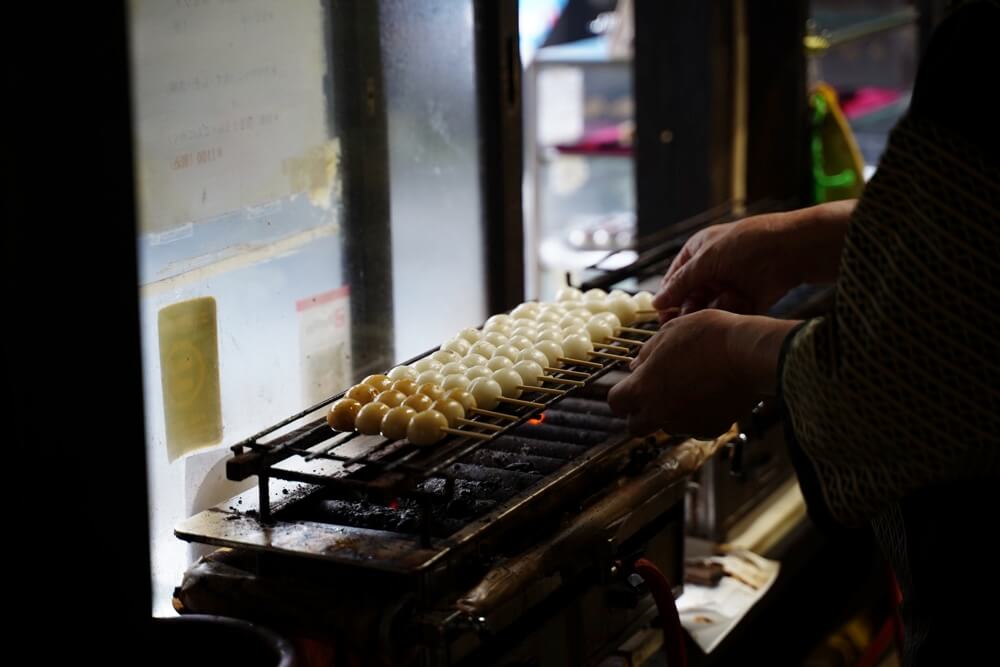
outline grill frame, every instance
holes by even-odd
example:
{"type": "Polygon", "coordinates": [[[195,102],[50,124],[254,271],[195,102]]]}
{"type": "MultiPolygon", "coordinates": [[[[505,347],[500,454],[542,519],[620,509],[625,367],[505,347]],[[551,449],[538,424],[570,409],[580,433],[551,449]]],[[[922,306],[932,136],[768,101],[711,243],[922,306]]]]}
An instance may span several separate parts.
{"type": "MultiPolygon", "coordinates": [[[[497,538],[540,515],[555,512],[568,500],[577,500],[590,489],[621,472],[646,452],[660,450],[677,440],[660,434],[639,439],[615,434],[526,489],[446,538],[425,538],[407,534],[323,523],[304,520],[284,521],[279,518],[265,526],[256,517],[258,492],[251,489],[228,501],[193,516],[175,527],[176,536],[186,541],[317,559],[340,564],[406,575],[422,574],[461,559],[475,551],[484,541],[497,538]]],[[[271,491],[271,507],[277,513],[319,491],[317,486],[302,484],[285,494],[276,489],[271,491]]]]}
{"type": "MultiPolygon", "coordinates": [[[[533,516],[558,510],[559,498],[581,498],[622,471],[641,450],[657,451],[683,440],[659,434],[638,440],[617,432],[509,500],[445,538],[433,538],[428,528],[420,536],[297,519],[286,523],[273,515],[325,488],[358,493],[385,501],[408,496],[422,503],[430,503],[415,487],[430,477],[444,478],[446,492],[453,489],[453,478],[444,470],[453,463],[460,463],[483,446],[521,426],[564,399],[582,394],[623,362],[596,357],[599,369],[568,365],[567,370],[589,373],[584,386],[569,386],[561,396],[543,394],[535,401],[543,407],[516,407],[503,410],[517,421],[478,420],[501,428],[487,441],[450,435],[431,448],[416,448],[404,442],[353,433],[334,435],[322,418],[268,440],[274,433],[305,418],[342,397],[345,391],[291,416],[231,447],[234,456],[227,464],[227,478],[236,481],[258,476],[258,487],[178,524],[174,534],[185,541],[299,556],[400,574],[422,574],[465,556],[483,542],[530,521],[533,516]],[[286,483],[280,491],[271,488],[272,479],[286,483]],[[360,480],[362,470],[370,476],[360,480]]],[[[690,234],[707,225],[737,217],[732,206],[727,204],[695,217],[654,238],[643,239],[641,259],[622,270],[604,272],[596,265],[591,268],[600,274],[580,287],[608,287],[625,276],[640,277],[663,269],[690,234]]],[[[748,208],[773,211],[773,202],[762,202],[748,208]]],[[[437,347],[402,363],[408,365],[435,352],[437,347]]],[[[656,321],[637,324],[654,333],[656,321]]],[[[643,342],[641,334],[622,333],[624,337],[643,342]]]]}
{"type": "MultiPolygon", "coordinates": [[[[293,514],[299,501],[307,505],[328,487],[382,494],[386,498],[405,485],[359,485],[348,479],[343,461],[320,457],[306,458],[279,448],[292,434],[265,439],[337,399],[340,394],[310,408],[234,447],[233,473],[253,474],[255,464],[265,475],[264,488],[253,489],[179,525],[175,533],[183,539],[236,549],[228,553],[249,555],[250,582],[272,583],[283,592],[287,574],[313,592],[312,575],[321,572],[338,604],[322,603],[321,610],[333,607],[346,614],[335,623],[356,646],[377,646],[388,656],[399,646],[421,645],[431,664],[478,664],[476,655],[510,654],[510,636],[519,637],[525,621],[543,645],[549,640],[536,619],[569,619],[575,628],[581,614],[598,618],[608,637],[649,622],[656,613],[649,598],[628,587],[626,566],[639,554],[657,554],[679,594],[683,568],[684,488],[700,457],[709,457],[735,437],[732,432],[709,444],[660,435],[642,439],[628,438],[620,421],[601,443],[588,447],[559,469],[443,539],[303,520],[284,521],[286,508],[293,514]],[[539,578],[533,575],[514,587],[512,595],[487,590],[474,615],[456,606],[462,591],[475,591],[497,567],[526,578],[540,552],[556,556],[539,578]],[[282,480],[273,469],[312,465],[331,480],[321,485],[282,480]],[[630,607],[621,618],[625,625],[608,630],[606,613],[611,599],[630,607]],[[268,524],[241,510],[258,510],[261,496],[268,505],[268,524]],[[395,597],[373,598],[373,588],[385,584],[395,597]],[[642,483],[640,478],[662,474],[656,484],[642,483]],[[357,598],[346,591],[341,584],[357,588],[357,598]],[[287,488],[268,485],[269,478],[287,488]]],[[[541,396],[545,408],[510,410],[519,414],[517,422],[505,425],[502,435],[513,434],[538,413],[585,394],[600,394],[596,382],[621,364],[610,360],[581,389],[570,388],[563,397],[541,396]]],[[[361,436],[343,436],[341,451],[355,456],[372,450],[361,436]]],[[[454,454],[469,444],[449,437],[436,446],[454,454]]],[[[199,599],[196,592],[183,601],[210,606],[222,601],[199,599]]],[[[403,469],[406,478],[420,479],[419,470],[403,469]]],[[[511,450],[529,451],[508,438],[511,450]]],[[[478,441],[468,455],[481,451],[478,441]]],[[[242,613],[243,600],[233,597],[242,613]]]]}
{"type": "MultiPolygon", "coordinates": [[[[325,407],[344,396],[342,392],[287,418],[231,447],[235,456],[226,463],[227,479],[241,481],[255,475],[258,479],[258,516],[265,524],[273,521],[269,490],[271,478],[311,484],[321,487],[368,492],[386,499],[408,495],[420,501],[420,494],[413,489],[420,482],[434,476],[450,479],[444,469],[473,453],[486,443],[526,423],[567,397],[576,395],[621,364],[619,360],[599,358],[600,369],[585,369],[581,366],[567,365],[565,370],[588,375],[584,385],[568,385],[562,395],[542,393],[531,401],[543,407],[515,406],[502,412],[517,419],[483,418],[473,420],[500,429],[487,432],[471,431],[483,435],[490,435],[488,440],[451,434],[432,447],[416,447],[404,441],[390,441],[379,436],[363,436],[357,433],[337,433],[330,430],[322,417],[265,443],[264,438],[325,407]],[[321,460],[342,464],[342,471],[330,466],[318,473],[277,467],[280,463],[294,456],[301,456],[307,461],[321,460]],[[332,453],[354,441],[363,451],[350,455],[332,453]],[[370,480],[359,480],[365,467],[375,468],[370,480]],[[361,466],[361,469],[347,470],[347,466],[361,466]]],[[[642,343],[641,334],[622,332],[621,336],[642,343]]],[[[402,363],[410,364],[434,353],[436,348],[402,363]]]]}

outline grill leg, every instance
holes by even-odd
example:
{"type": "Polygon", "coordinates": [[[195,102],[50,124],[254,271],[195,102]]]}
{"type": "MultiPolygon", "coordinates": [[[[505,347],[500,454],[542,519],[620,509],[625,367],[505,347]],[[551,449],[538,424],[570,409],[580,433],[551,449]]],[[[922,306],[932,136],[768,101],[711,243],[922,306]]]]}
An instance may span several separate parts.
{"type": "Polygon", "coordinates": [[[269,497],[269,475],[259,475],[259,483],[258,487],[259,493],[259,511],[260,521],[265,524],[272,524],[273,520],[271,512],[269,497]]]}
{"type": "Polygon", "coordinates": [[[421,512],[420,525],[421,523],[420,538],[421,546],[425,548],[430,547],[431,539],[431,503],[429,498],[421,497],[420,502],[421,512]]]}

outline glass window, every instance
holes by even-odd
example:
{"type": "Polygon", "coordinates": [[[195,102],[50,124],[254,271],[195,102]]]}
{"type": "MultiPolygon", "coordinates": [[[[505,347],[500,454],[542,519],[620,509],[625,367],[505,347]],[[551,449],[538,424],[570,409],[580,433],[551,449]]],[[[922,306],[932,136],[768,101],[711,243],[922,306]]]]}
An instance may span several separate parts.
{"type": "Polygon", "coordinates": [[[810,53],[810,85],[822,82],[833,87],[869,173],[874,169],[885,147],[889,132],[907,110],[915,77],[918,55],[918,9],[910,0],[853,0],[849,2],[814,0],[811,4],[811,16],[808,28],[807,46],[810,53]]]}
{"type": "Polygon", "coordinates": [[[140,293],[155,614],[171,614],[171,596],[190,560],[206,550],[175,539],[172,526],[185,517],[222,502],[256,482],[232,483],[224,477],[228,446],[347,388],[354,379],[419,353],[485,318],[484,238],[481,213],[473,11],[471,0],[342,5],[324,0],[133,0],[129,5],[136,161],[141,225],[136,240],[140,266],[140,293]],[[387,131],[386,145],[377,150],[366,140],[387,131]],[[371,216],[388,197],[389,221],[371,216]],[[364,103],[346,97],[352,90],[368,90],[364,103]],[[391,255],[391,261],[379,263],[368,258],[391,255]],[[387,223],[389,233],[371,233],[387,223]]]}
{"type": "Polygon", "coordinates": [[[480,204],[473,8],[471,0],[387,0],[381,3],[380,28],[388,118],[395,337],[397,356],[402,360],[436,345],[463,328],[480,324],[486,316],[482,218],[480,204]]]}
{"type": "Polygon", "coordinates": [[[311,0],[286,3],[263,0],[179,0],[175,2],[135,1],[130,7],[136,157],[140,215],[138,241],[155,613],[170,612],[170,595],[190,557],[189,547],[172,535],[174,522],[226,499],[249,485],[227,482],[224,472],[225,446],[344,387],[350,380],[350,299],[357,294],[345,281],[344,224],[340,214],[339,140],[333,122],[325,3],[311,0]]]}

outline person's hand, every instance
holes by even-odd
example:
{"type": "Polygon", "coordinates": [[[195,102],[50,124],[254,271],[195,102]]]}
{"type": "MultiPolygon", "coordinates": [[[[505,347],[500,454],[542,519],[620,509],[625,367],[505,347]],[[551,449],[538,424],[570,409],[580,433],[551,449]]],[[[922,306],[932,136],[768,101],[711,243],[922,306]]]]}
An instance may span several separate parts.
{"type": "Polygon", "coordinates": [[[854,201],[842,201],[790,212],[760,215],[703,229],[690,238],[664,275],[660,291],[652,302],[664,321],[675,314],[685,314],[705,308],[715,308],[742,313],[764,313],[790,289],[804,282],[824,282],[835,278],[848,221],[854,201]]]}
{"type": "Polygon", "coordinates": [[[627,417],[630,432],[641,436],[662,428],[668,433],[713,436],[723,432],[750,409],[758,398],[774,391],[778,355],[785,336],[797,322],[756,316],[746,316],[713,309],[671,319],[644,346],[632,365],[633,372],[609,391],[608,402],[615,414],[627,417]]]}

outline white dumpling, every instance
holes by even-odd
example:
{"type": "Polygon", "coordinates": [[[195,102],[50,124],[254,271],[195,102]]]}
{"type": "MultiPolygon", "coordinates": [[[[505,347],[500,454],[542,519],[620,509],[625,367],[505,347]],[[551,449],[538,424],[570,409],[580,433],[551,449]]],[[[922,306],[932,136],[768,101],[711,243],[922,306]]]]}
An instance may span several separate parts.
{"type": "Polygon", "coordinates": [[[500,346],[508,343],[509,339],[506,335],[497,331],[495,331],[484,334],[481,340],[486,342],[494,346],[500,346]]]}
{"type": "Polygon", "coordinates": [[[513,370],[518,373],[521,378],[521,383],[526,386],[538,386],[540,382],[538,378],[544,375],[543,367],[535,361],[526,360],[522,360],[513,365],[513,370]]]}
{"type": "Polygon", "coordinates": [[[535,362],[542,366],[550,366],[547,355],[536,349],[533,347],[524,349],[519,353],[517,361],[522,361],[526,360],[535,362]]]}
{"type": "Polygon", "coordinates": [[[498,333],[502,335],[508,335],[508,332],[512,329],[512,324],[498,323],[493,323],[484,325],[480,339],[484,336],[490,333],[498,333]]]}
{"type": "Polygon", "coordinates": [[[593,314],[597,314],[608,311],[608,307],[609,299],[596,300],[588,301],[586,305],[587,310],[591,311],[593,314]]]}
{"type": "Polygon", "coordinates": [[[465,328],[458,334],[457,338],[464,340],[469,343],[470,346],[479,340],[483,333],[474,328],[465,328]]]}
{"type": "Polygon", "coordinates": [[[522,381],[520,374],[511,368],[502,368],[493,373],[492,379],[500,385],[504,397],[512,398],[519,398],[522,392],[520,388],[522,381]]]}
{"type": "Polygon", "coordinates": [[[556,301],[560,302],[569,301],[580,300],[583,298],[583,294],[579,289],[569,286],[558,289],[555,296],[556,301]]]}
{"type": "Polygon", "coordinates": [[[587,338],[578,334],[573,334],[565,338],[562,342],[562,347],[566,357],[571,359],[580,360],[588,360],[590,353],[594,350],[591,341],[587,338]]]}
{"type": "Polygon", "coordinates": [[[390,380],[396,381],[398,380],[405,379],[416,380],[420,373],[415,369],[408,366],[397,366],[390,370],[387,374],[390,380]]]}
{"type": "Polygon", "coordinates": [[[461,363],[467,368],[485,365],[488,359],[481,355],[471,353],[462,358],[461,363]]]}
{"type": "Polygon", "coordinates": [[[493,371],[499,370],[505,368],[510,368],[514,363],[510,358],[498,354],[489,360],[486,365],[487,368],[493,371]]]}
{"type": "Polygon", "coordinates": [[[458,374],[465,374],[466,366],[460,362],[453,362],[443,365],[439,371],[442,375],[448,376],[458,374]]]}
{"type": "Polygon", "coordinates": [[[425,357],[412,364],[412,368],[419,373],[422,373],[431,370],[438,370],[443,364],[443,363],[431,357],[425,357]]]}
{"type": "Polygon", "coordinates": [[[472,381],[473,381],[479,378],[487,377],[491,377],[493,372],[485,365],[471,367],[465,371],[465,376],[472,381]]]}
{"type": "Polygon", "coordinates": [[[514,335],[509,340],[509,345],[519,350],[522,350],[533,346],[533,339],[523,335],[514,335]]]}
{"type": "Polygon", "coordinates": [[[494,324],[498,324],[505,325],[511,322],[512,318],[506,314],[498,314],[494,315],[487,319],[484,325],[484,331],[485,327],[494,324]]]}
{"type": "Polygon", "coordinates": [[[490,410],[494,409],[498,404],[500,399],[503,395],[502,387],[491,377],[480,377],[472,382],[467,389],[473,396],[478,407],[483,409],[490,410]]]}
{"type": "Polygon", "coordinates": [[[561,303],[550,303],[548,304],[543,304],[541,313],[546,313],[553,314],[559,317],[565,316],[569,309],[561,303]]]}
{"type": "Polygon", "coordinates": [[[613,312],[603,312],[594,316],[594,319],[600,319],[608,323],[616,333],[621,328],[622,324],[621,320],[613,312]]]}
{"type": "Polygon", "coordinates": [[[587,320],[582,319],[572,314],[568,314],[562,318],[559,323],[560,328],[565,329],[572,327],[584,327],[587,320]]]}
{"type": "Polygon", "coordinates": [[[540,306],[536,303],[527,302],[521,304],[511,311],[511,317],[515,320],[532,320],[536,319],[540,311],[540,306]]]}
{"type": "Polygon", "coordinates": [[[417,386],[429,383],[431,384],[440,386],[445,381],[445,376],[436,370],[430,370],[421,372],[416,381],[417,386]]]}
{"type": "Polygon", "coordinates": [[[554,330],[550,329],[544,329],[546,330],[541,330],[535,335],[534,339],[535,343],[547,340],[558,342],[564,337],[562,330],[558,329],[554,330]]]}
{"type": "Polygon", "coordinates": [[[608,300],[606,304],[607,311],[615,314],[624,326],[628,326],[635,322],[637,307],[634,301],[629,296],[617,296],[608,300]]]}
{"type": "Polygon", "coordinates": [[[454,374],[446,376],[445,380],[441,385],[443,389],[448,391],[456,389],[465,390],[472,381],[463,373],[459,374],[454,374]]]}
{"type": "Polygon", "coordinates": [[[488,359],[493,357],[496,350],[495,346],[485,340],[481,340],[475,344],[470,349],[470,354],[478,354],[488,359]]]}
{"type": "Polygon", "coordinates": [[[460,337],[443,342],[445,343],[440,346],[440,350],[451,352],[456,354],[461,357],[468,353],[472,343],[460,337]]]}
{"type": "Polygon", "coordinates": [[[530,339],[533,339],[539,328],[533,324],[530,326],[523,326],[515,328],[510,335],[511,340],[515,338],[522,337],[530,339]]]}
{"type": "Polygon", "coordinates": [[[614,335],[614,329],[605,320],[598,317],[594,317],[587,323],[586,327],[590,340],[598,343],[605,342],[609,337],[614,335]]]}
{"type": "Polygon", "coordinates": [[[653,303],[654,295],[647,291],[640,291],[632,298],[638,310],[654,310],[653,303]]]}
{"type": "Polygon", "coordinates": [[[442,365],[449,363],[456,362],[461,359],[462,355],[446,350],[438,350],[431,354],[430,358],[438,362],[442,365]]]}
{"type": "Polygon", "coordinates": [[[564,351],[561,345],[551,340],[543,340],[535,344],[534,349],[545,355],[548,361],[548,366],[555,366],[558,362],[559,358],[564,356],[564,351]]]}
{"type": "Polygon", "coordinates": [[[507,358],[513,362],[517,359],[521,349],[509,344],[505,344],[497,347],[492,358],[503,357],[507,358]]]}

